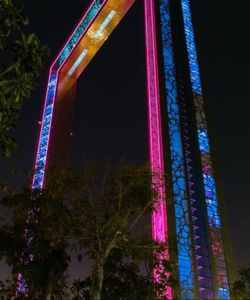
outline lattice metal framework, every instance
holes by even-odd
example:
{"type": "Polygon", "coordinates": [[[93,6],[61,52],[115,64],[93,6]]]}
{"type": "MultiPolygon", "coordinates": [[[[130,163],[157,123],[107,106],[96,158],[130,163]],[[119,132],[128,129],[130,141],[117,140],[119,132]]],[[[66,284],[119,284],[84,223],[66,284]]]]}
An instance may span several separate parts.
{"type": "Polygon", "coordinates": [[[218,203],[218,198],[211,156],[211,152],[206,119],[205,115],[201,82],[198,61],[194,35],[194,31],[192,22],[191,9],[189,0],[181,0],[184,28],[186,39],[186,44],[189,64],[191,83],[192,86],[197,128],[197,132],[202,168],[203,183],[204,187],[208,221],[212,246],[212,254],[215,267],[216,278],[215,279],[217,283],[216,296],[222,299],[229,299],[229,289],[227,272],[224,254],[222,238],[221,225],[218,203]]]}
{"type": "Polygon", "coordinates": [[[168,130],[170,148],[171,170],[173,186],[173,198],[175,210],[175,222],[177,246],[179,273],[181,296],[182,299],[194,299],[194,283],[190,231],[188,201],[186,187],[185,171],[184,167],[183,150],[178,99],[173,48],[171,23],[170,18],[170,13],[169,0],[160,0],[160,13],[162,45],[162,49],[164,65],[165,79],[166,101],[167,110],[168,130]]]}

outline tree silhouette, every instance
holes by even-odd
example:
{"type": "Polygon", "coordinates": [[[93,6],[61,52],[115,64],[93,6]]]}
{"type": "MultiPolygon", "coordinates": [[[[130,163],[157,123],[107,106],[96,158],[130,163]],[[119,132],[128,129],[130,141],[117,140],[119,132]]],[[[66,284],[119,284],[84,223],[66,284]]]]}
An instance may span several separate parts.
{"type": "MultiPolygon", "coordinates": [[[[151,185],[152,174],[147,166],[138,166],[124,162],[114,165],[103,163],[87,163],[83,168],[75,169],[67,167],[54,168],[47,171],[46,185],[43,190],[32,190],[25,188],[18,194],[12,193],[5,187],[7,194],[1,201],[2,206],[10,210],[0,228],[0,258],[5,258],[12,268],[13,281],[20,271],[27,287],[25,293],[20,293],[20,297],[26,295],[35,299],[59,299],[60,289],[65,294],[63,287],[66,287],[65,278],[72,247],[83,253],[92,263],[92,269],[88,289],[90,298],[96,300],[101,299],[104,282],[104,297],[113,296],[119,289],[112,290],[110,283],[114,277],[120,274],[124,281],[128,281],[140,284],[142,290],[148,293],[157,292],[159,297],[163,294],[167,286],[173,284],[174,280],[168,275],[173,266],[162,257],[158,259],[165,251],[166,245],[152,241],[151,235],[142,221],[144,216],[151,213],[158,195],[151,185]],[[147,274],[139,273],[139,262],[148,264],[147,274]],[[152,269],[159,271],[157,283],[152,280],[152,269]],[[117,269],[114,273],[109,271],[117,269]],[[128,258],[128,262],[122,260],[128,258]]],[[[76,296],[80,298],[82,291],[82,280],[76,283],[72,288],[76,296]]],[[[124,290],[127,283],[120,281],[116,282],[124,290]]],[[[88,294],[84,288],[85,297],[88,294]]]]}
{"type": "Polygon", "coordinates": [[[35,86],[36,80],[43,66],[43,62],[48,53],[48,48],[41,43],[35,33],[27,34],[25,30],[29,22],[27,17],[22,14],[22,6],[13,4],[12,0],[0,0],[0,88],[0,156],[6,157],[10,156],[16,145],[15,141],[11,134],[11,130],[16,127],[21,116],[21,109],[25,100],[29,98],[35,86]]]}

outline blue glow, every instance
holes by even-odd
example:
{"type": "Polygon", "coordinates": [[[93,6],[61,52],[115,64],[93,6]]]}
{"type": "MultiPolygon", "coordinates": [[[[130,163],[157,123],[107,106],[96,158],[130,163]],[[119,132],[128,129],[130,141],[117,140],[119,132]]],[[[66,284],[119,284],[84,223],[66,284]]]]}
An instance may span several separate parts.
{"type": "Polygon", "coordinates": [[[177,95],[176,76],[175,72],[172,39],[169,8],[169,0],[160,0],[160,12],[161,18],[163,54],[165,77],[166,100],[167,104],[168,121],[170,145],[171,163],[173,184],[173,191],[175,210],[175,218],[178,254],[179,276],[181,288],[181,299],[194,299],[193,286],[193,281],[192,256],[191,249],[190,230],[188,212],[188,204],[186,198],[186,189],[184,163],[183,154],[181,134],[179,110],[177,95]]]}
{"type": "Polygon", "coordinates": [[[192,24],[191,12],[189,0],[182,0],[181,2],[183,15],[184,25],[184,29],[186,37],[186,41],[188,53],[190,72],[191,80],[193,91],[200,95],[202,95],[202,90],[200,77],[198,61],[196,47],[195,43],[194,32],[192,24]]]}
{"type": "Polygon", "coordinates": [[[215,177],[210,174],[207,174],[203,173],[203,178],[206,194],[206,200],[208,215],[209,226],[214,226],[219,229],[221,228],[221,223],[220,221],[218,208],[217,204],[218,202],[216,192],[216,186],[214,178],[215,177]]]}
{"type": "Polygon", "coordinates": [[[77,59],[72,66],[68,72],[68,75],[71,76],[82,61],[87,54],[88,52],[88,50],[84,49],[77,59]]]}
{"type": "Polygon", "coordinates": [[[116,13],[114,10],[112,10],[103,22],[100,27],[95,34],[94,37],[95,38],[99,37],[102,33],[106,27],[110,22],[116,13]]]}
{"type": "MultiPolygon", "coordinates": [[[[32,188],[35,189],[42,189],[43,185],[45,172],[47,155],[49,142],[50,130],[52,122],[52,118],[57,82],[58,71],[62,65],[68,57],[71,51],[76,45],[81,38],[83,34],[95,17],[105,0],[95,0],[76,29],[73,35],[65,46],[56,62],[55,62],[49,75],[48,86],[45,103],[45,105],[42,123],[39,142],[38,149],[37,158],[35,164],[35,175],[34,173],[32,188]]],[[[80,65],[77,60],[78,65],[73,65],[74,67],[80,65]]],[[[79,57],[83,59],[85,57],[79,57]]],[[[81,54],[84,56],[84,53],[81,54]]]]}
{"type": "Polygon", "coordinates": [[[224,300],[225,299],[230,299],[230,295],[228,289],[224,288],[219,288],[218,291],[218,296],[219,298],[224,300]]]}
{"type": "Polygon", "coordinates": [[[210,149],[208,135],[207,130],[202,130],[198,129],[198,133],[199,147],[201,152],[210,153],[210,149]]]}
{"type": "Polygon", "coordinates": [[[53,106],[57,82],[57,75],[53,73],[52,73],[49,78],[48,87],[44,112],[42,125],[41,130],[39,143],[36,163],[35,167],[35,171],[33,183],[33,189],[41,189],[43,185],[47,153],[49,140],[49,134],[52,120],[53,106]]]}
{"type": "Polygon", "coordinates": [[[223,251],[221,228],[221,224],[218,207],[217,191],[213,171],[207,130],[207,126],[205,117],[203,99],[199,68],[192,21],[190,4],[189,0],[181,0],[182,11],[184,24],[184,29],[185,33],[189,64],[191,81],[194,99],[197,126],[198,130],[197,130],[203,173],[203,179],[206,201],[208,220],[211,235],[212,247],[217,244],[220,249],[219,253],[213,253],[216,273],[216,279],[218,286],[217,295],[222,299],[229,299],[229,288],[228,284],[227,273],[223,251]]]}
{"type": "Polygon", "coordinates": [[[59,65],[62,65],[64,62],[68,57],[71,51],[76,45],[82,36],[83,34],[97,14],[100,8],[105,0],[96,0],[93,4],[75,31],[73,35],[66,45],[65,46],[59,58],[59,65]]]}

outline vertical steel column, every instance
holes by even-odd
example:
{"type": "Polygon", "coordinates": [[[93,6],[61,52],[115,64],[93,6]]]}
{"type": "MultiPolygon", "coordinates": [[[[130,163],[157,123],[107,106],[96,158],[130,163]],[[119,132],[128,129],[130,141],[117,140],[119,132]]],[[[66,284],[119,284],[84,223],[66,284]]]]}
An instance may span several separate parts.
{"type": "MultiPolygon", "coordinates": [[[[145,32],[146,54],[147,78],[148,115],[149,131],[149,154],[152,171],[156,174],[153,178],[152,183],[157,189],[159,194],[159,198],[155,208],[152,214],[152,235],[154,240],[161,242],[167,242],[168,235],[167,228],[167,212],[165,195],[164,174],[164,162],[163,153],[162,132],[161,117],[160,98],[159,79],[158,60],[157,51],[156,28],[155,11],[154,0],[144,0],[145,16],[145,32]]],[[[172,299],[172,293],[170,287],[167,290],[167,295],[168,299],[172,299]]]]}
{"type": "Polygon", "coordinates": [[[180,284],[180,293],[181,299],[194,299],[194,278],[191,243],[189,217],[189,209],[188,204],[184,162],[181,130],[180,121],[180,113],[178,99],[175,66],[172,36],[172,25],[171,27],[169,0],[159,0],[160,10],[160,21],[162,45],[162,51],[164,66],[164,77],[166,97],[167,117],[168,122],[171,168],[173,187],[173,193],[175,220],[178,263],[178,269],[180,284]]]}
{"type": "Polygon", "coordinates": [[[216,272],[215,277],[217,285],[216,290],[216,297],[223,299],[229,299],[229,291],[228,278],[224,254],[221,228],[221,224],[219,212],[217,191],[213,168],[211,156],[211,152],[206,119],[204,109],[203,94],[201,84],[197,54],[194,35],[194,31],[192,22],[191,9],[189,0],[181,0],[181,4],[183,17],[184,27],[189,64],[191,83],[192,87],[195,110],[197,128],[197,132],[202,168],[202,173],[205,195],[207,211],[208,223],[210,231],[212,254],[216,272]]]}

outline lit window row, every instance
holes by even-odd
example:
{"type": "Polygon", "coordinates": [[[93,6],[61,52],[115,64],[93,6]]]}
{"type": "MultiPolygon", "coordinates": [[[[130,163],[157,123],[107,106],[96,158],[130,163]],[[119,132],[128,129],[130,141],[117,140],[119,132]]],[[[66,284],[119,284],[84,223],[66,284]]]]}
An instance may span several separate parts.
{"type": "Polygon", "coordinates": [[[97,31],[94,36],[94,38],[98,38],[102,33],[107,26],[110,22],[116,13],[113,9],[108,15],[97,31]]]}

